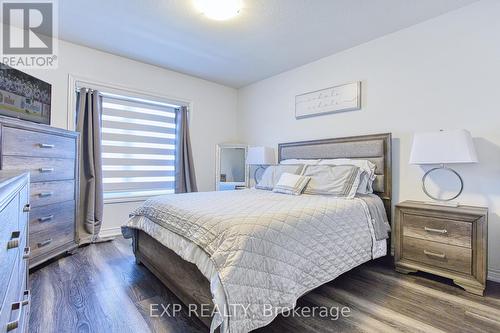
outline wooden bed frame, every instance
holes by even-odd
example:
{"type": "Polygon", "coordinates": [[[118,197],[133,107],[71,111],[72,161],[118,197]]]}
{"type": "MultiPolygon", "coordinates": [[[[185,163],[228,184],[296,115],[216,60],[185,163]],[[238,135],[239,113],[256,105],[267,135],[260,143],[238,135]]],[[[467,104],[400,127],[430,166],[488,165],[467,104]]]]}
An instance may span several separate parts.
{"type": "MultiPolygon", "coordinates": [[[[391,133],[370,135],[298,142],[278,144],[278,157],[279,161],[292,158],[311,159],[345,158],[366,159],[370,160],[377,165],[376,173],[378,182],[374,186],[377,194],[383,200],[390,222],[392,214],[392,173],[391,168],[392,162],[391,133]]],[[[193,304],[199,305],[204,304],[213,307],[210,283],[195,265],[186,261],[143,231],[134,230],[133,247],[137,263],[141,263],[160,279],[165,286],[170,290],[186,305],[193,304]]],[[[212,319],[207,317],[198,318],[209,328],[212,319]]]]}

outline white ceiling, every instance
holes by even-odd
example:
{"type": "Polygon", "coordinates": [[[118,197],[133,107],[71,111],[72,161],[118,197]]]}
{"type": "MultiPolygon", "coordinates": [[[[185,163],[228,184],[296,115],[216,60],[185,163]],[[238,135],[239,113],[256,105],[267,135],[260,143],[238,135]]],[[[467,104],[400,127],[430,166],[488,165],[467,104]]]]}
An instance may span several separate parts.
{"type": "Polygon", "coordinates": [[[236,18],[224,22],[209,20],[195,9],[191,0],[59,0],[60,15],[60,38],[72,42],[174,70],[234,87],[240,87],[346,49],[426,20],[471,3],[478,0],[244,0],[244,7],[236,18]]]}

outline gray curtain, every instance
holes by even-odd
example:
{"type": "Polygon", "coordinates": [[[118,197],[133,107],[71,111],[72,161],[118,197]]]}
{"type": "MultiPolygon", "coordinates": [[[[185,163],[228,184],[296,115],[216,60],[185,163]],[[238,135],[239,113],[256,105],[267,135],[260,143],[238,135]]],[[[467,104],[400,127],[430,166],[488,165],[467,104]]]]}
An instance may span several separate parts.
{"type": "Polygon", "coordinates": [[[184,106],[176,111],[176,160],[175,183],[175,192],[177,193],[196,192],[197,190],[191,144],[190,141],[188,119],[188,112],[187,107],[184,106]]]}
{"type": "Polygon", "coordinates": [[[82,88],[77,94],[77,110],[76,129],[80,134],[80,215],[83,225],[79,227],[80,235],[80,243],[92,242],[96,241],[101,227],[103,215],[103,196],[101,144],[101,126],[102,98],[98,91],[82,88]]]}

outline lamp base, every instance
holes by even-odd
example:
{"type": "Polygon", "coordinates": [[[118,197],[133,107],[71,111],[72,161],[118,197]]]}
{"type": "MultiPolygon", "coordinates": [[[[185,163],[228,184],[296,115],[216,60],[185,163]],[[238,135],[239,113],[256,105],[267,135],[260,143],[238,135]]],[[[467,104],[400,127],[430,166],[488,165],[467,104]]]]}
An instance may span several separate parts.
{"type": "Polygon", "coordinates": [[[257,176],[260,170],[261,171],[266,169],[262,166],[264,165],[257,165],[259,166],[255,169],[254,174],[254,181],[256,185],[258,183],[258,179],[259,177],[259,181],[262,175],[261,173],[260,177],[257,176]]]}
{"type": "Polygon", "coordinates": [[[461,194],[464,188],[464,184],[462,179],[460,175],[454,170],[443,165],[429,170],[423,175],[422,181],[422,187],[423,191],[427,196],[436,201],[429,204],[434,204],[446,206],[457,207],[460,205],[452,200],[457,199],[461,194]],[[460,187],[458,192],[450,198],[444,198],[444,199],[436,197],[430,194],[426,187],[426,180],[429,175],[433,172],[440,170],[445,170],[453,174],[457,177],[460,187]]]}
{"type": "Polygon", "coordinates": [[[426,204],[438,206],[443,206],[456,208],[460,206],[460,203],[455,201],[425,201],[424,203],[426,204]]]}

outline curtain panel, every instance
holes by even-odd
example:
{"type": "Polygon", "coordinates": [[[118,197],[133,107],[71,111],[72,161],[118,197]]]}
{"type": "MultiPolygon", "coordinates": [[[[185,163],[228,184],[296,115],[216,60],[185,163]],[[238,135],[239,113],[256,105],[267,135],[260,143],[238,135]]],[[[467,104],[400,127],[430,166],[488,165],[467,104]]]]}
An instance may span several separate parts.
{"type": "Polygon", "coordinates": [[[192,149],[190,140],[188,118],[188,108],[184,106],[176,111],[176,153],[175,192],[178,193],[197,192],[197,188],[195,175],[194,164],[192,154],[192,149]]]}
{"type": "Polygon", "coordinates": [[[85,88],[82,88],[77,94],[77,100],[76,129],[80,134],[80,220],[82,225],[78,226],[79,234],[79,243],[95,242],[98,238],[99,232],[102,224],[103,214],[103,191],[101,133],[102,122],[101,118],[102,112],[102,98],[98,91],[85,88]]]}

